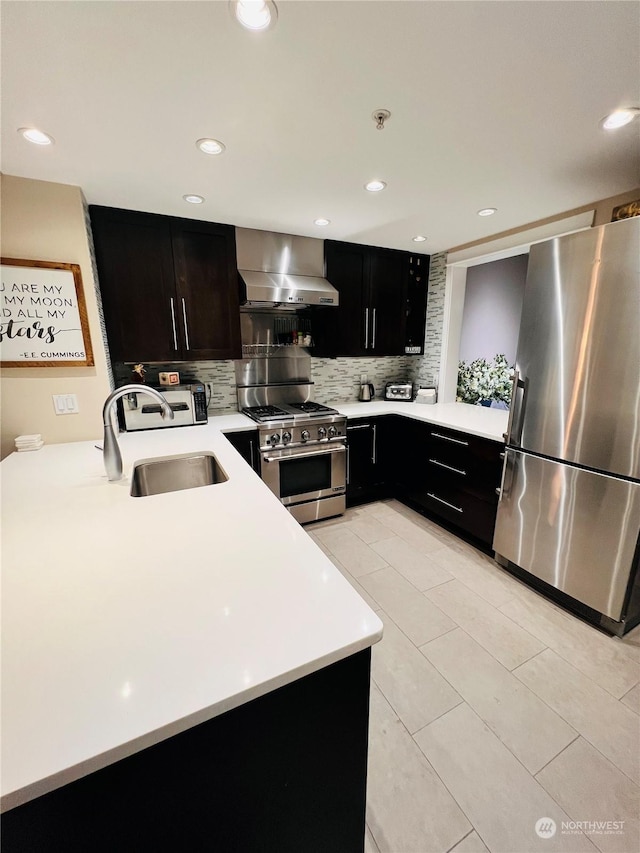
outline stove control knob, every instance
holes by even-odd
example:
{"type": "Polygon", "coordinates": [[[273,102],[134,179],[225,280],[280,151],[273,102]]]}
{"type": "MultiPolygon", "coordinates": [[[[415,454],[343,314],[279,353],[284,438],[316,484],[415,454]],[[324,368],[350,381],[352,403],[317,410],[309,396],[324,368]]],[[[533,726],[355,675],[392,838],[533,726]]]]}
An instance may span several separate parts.
{"type": "Polygon", "coordinates": [[[271,445],[276,445],[279,443],[280,439],[280,435],[276,433],[270,437],[269,441],[271,445]]]}
{"type": "Polygon", "coordinates": [[[335,426],[330,426],[328,432],[328,434],[330,438],[336,436],[337,432],[337,430],[335,426]]]}
{"type": "Polygon", "coordinates": [[[318,430],[318,437],[321,439],[326,437],[326,429],[323,427],[319,427],[318,430]]]}
{"type": "Polygon", "coordinates": [[[308,430],[304,429],[301,433],[301,437],[302,441],[306,441],[310,439],[310,434],[308,430]]]}
{"type": "Polygon", "coordinates": [[[284,444],[286,444],[291,441],[292,435],[291,437],[291,432],[287,431],[282,434],[282,440],[284,444]]]}

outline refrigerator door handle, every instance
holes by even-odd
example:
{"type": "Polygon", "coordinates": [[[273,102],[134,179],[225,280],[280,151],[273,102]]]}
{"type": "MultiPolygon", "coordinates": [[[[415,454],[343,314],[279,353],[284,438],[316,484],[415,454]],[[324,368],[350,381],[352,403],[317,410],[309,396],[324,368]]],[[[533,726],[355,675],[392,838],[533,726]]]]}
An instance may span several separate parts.
{"type": "Polygon", "coordinates": [[[504,458],[504,462],[503,466],[500,486],[496,490],[498,497],[498,504],[502,501],[503,497],[508,497],[512,483],[513,477],[513,466],[509,465],[512,458],[511,453],[507,452],[505,454],[501,454],[504,458]],[[508,479],[506,478],[508,473],[510,475],[508,479]]]}
{"type": "Polygon", "coordinates": [[[512,389],[507,430],[503,435],[506,444],[512,446],[520,443],[524,413],[524,409],[526,384],[520,377],[519,371],[514,368],[514,372],[512,376],[512,389]],[[516,410],[518,407],[518,391],[521,387],[523,391],[518,413],[516,418],[516,410]]]}

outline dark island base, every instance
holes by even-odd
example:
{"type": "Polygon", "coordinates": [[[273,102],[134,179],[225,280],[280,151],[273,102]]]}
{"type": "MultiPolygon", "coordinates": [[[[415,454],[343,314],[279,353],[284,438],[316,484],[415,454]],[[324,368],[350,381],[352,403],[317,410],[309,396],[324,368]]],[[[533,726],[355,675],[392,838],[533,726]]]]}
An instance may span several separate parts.
{"type": "Polygon", "coordinates": [[[2,853],[69,853],[143,851],[208,851],[222,853],[362,853],[364,846],[370,667],[369,648],[79,780],[5,813],[2,818],[2,853]]]}

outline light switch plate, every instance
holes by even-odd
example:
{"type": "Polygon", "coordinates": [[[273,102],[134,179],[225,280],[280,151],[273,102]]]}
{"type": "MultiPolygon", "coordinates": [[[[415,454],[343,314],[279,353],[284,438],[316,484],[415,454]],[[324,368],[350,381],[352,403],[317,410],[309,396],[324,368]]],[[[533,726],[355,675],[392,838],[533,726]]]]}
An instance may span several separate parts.
{"type": "Polygon", "coordinates": [[[77,397],[75,394],[64,394],[60,395],[52,395],[56,415],[61,415],[74,414],[79,412],[77,397]]]}

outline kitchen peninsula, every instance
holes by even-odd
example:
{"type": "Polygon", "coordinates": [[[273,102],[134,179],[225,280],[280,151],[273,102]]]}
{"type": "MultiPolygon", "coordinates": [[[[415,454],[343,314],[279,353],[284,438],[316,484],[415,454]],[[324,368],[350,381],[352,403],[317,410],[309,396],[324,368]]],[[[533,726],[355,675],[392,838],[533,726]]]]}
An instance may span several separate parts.
{"type": "Polygon", "coordinates": [[[48,446],[35,453],[15,453],[3,462],[3,850],[261,849],[277,851],[351,849],[364,837],[364,822],[370,646],[382,636],[382,623],[222,435],[222,431],[250,423],[241,415],[212,419],[208,425],[121,435],[125,479],[107,484],[101,452],[90,442],[48,446]],[[143,459],[204,450],[215,454],[229,481],[207,487],[141,498],[129,496],[132,463],[143,459]]]}

